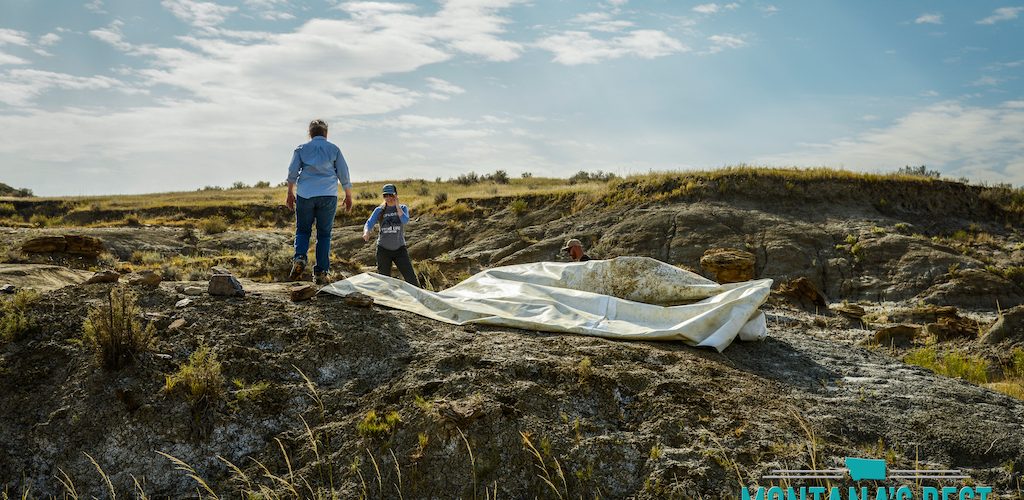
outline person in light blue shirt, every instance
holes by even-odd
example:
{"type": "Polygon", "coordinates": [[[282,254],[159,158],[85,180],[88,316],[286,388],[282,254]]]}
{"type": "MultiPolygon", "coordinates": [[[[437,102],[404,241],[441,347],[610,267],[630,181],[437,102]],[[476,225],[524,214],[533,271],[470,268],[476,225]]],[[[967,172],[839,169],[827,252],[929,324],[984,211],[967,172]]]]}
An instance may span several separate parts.
{"type": "Polygon", "coordinates": [[[311,121],[308,129],[311,140],[295,148],[289,168],[287,182],[289,186],[285,205],[296,213],[296,232],[294,244],[295,252],[289,280],[295,281],[300,279],[307,265],[307,253],[314,223],[316,227],[317,237],[315,252],[314,281],[318,284],[326,284],[330,282],[328,275],[331,236],[338,199],[337,184],[341,184],[345,192],[344,205],[345,211],[350,211],[352,204],[351,183],[348,166],[339,147],[327,140],[328,124],[320,119],[311,121]]]}

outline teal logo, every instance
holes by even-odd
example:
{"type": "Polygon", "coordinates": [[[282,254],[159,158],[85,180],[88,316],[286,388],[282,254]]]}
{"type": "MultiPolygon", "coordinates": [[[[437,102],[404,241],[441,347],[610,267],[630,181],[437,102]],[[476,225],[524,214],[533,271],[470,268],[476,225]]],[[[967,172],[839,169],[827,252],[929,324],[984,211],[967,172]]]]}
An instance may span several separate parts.
{"type": "Polygon", "coordinates": [[[916,492],[910,486],[899,485],[870,487],[866,486],[799,486],[800,481],[813,480],[826,480],[840,482],[848,479],[854,481],[920,480],[927,479],[939,481],[969,479],[959,469],[888,469],[886,460],[845,457],[845,468],[825,469],[788,469],[774,470],[761,478],[768,480],[781,480],[797,486],[747,487],[741,491],[741,500],[987,500],[993,488],[982,486],[945,486],[939,487],[923,486],[916,492]]]}

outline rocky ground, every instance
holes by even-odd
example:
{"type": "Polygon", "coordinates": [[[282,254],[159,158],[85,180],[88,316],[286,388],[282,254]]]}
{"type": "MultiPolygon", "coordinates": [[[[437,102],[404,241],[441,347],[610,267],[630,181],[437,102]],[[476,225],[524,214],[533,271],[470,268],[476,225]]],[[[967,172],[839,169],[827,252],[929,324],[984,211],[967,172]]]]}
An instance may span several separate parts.
{"type": "MultiPolygon", "coordinates": [[[[1024,302],[1018,266],[1024,263],[1020,221],[966,192],[914,193],[889,185],[887,191],[858,194],[850,189],[773,198],[767,195],[625,203],[567,197],[533,198],[514,211],[504,199],[466,201],[467,210],[416,213],[407,235],[422,276],[440,288],[482,267],[554,259],[565,237],[582,238],[592,256],[645,255],[703,272],[701,258],[708,249],[726,247],[751,252],[755,276],[773,278],[781,289],[766,305],[771,336],[765,342],[732,344],[723,354],[672,343],[634,343],[497,328],[453,327],[393,309],[355,307],[326,294],[298,304],[288,300],[286,283],[240,254],[283,268],[290,237],[286,228],[201,235],[181,228],[0,229],[8,263],[0,266],[0,282],[45,291],[29,310],[36,326],[27,334],[0,346],[0,481],[13,496],[28,488],[37,496],[62,495],[61,480],[72,483],[79,495],[105,496],[110,486],[123,496],[142,489],[152,498],[191,496],[207,491],[161,451],[189,465],[211,490],[228,497],[263,488],[281,495],[307,497],[333,490],[340,498],[474,498],[479,497],[736,498],[739,485],[767,484],[761,477],[774,469],[841,467],[844,456],[880,457],[901,468],[962,468],[978,485],[992,485],[1003,497],[1021,495],[1024,456],[1024,402],[967,381],[941,376],[901,360],[915,348],[964,353],[989,360],[990,380],[1007,378],[1014,347],[1024,347],[1024,333],[1018,329],[996,344],[980,340],[1000,314],[1024,302]],[[104,371],[82,341],[83,319],[106,298],[112,284],[81,284],[94,267],[158,270],[166,279],[155,288],[136,285],[142,310],[157,328],[154,348],[125,369],[104,371]],[[141,255],[234,256],[252,272],[239,272],[247,297],[185,295],[187,285],[204,287],[210,270],[184,272],[141,260],[141,255]],[[203,345],[221,364],[223,395],[197,403],[165,383],[203,345]],[[34,237],[71,233],[92,236],[103,242],[103,253],[93,257],[57,252],[25,253],[23,243],[34,237]],[[878,345],[878,330],[898,324],[912,329],[906,338],[890,334],[878,345]],[[952,320],[976,330],[947,338],[940,332],[952,320]],[[807,294],[784,292],[798,277],[813,285],[807,294]]],[[[333,242],[347,274],[372,263],[372,248],[361,240],[356,221],[341,221],[333,242]]]]}

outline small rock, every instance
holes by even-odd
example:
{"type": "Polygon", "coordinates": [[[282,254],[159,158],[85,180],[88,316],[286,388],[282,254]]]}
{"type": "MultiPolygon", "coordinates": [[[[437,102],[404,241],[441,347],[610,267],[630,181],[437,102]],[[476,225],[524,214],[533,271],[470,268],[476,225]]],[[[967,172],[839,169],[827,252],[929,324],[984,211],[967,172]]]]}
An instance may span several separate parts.
{"type": "Polygon", "coordinates": [[[120,274],[112,270],[103,270],[97,272],[86,281],[85,284],[108,283],[117,283],[120,277],[120,274]]]}
{"type": "Polygon", "coordinates": [[[908,325],[897,325],[878,330],[875,334],[875,343],[884,346],[907,347],[911,346],[919,331],[919,327],[908,325]]]}
{"type": "Polygon", "coordinates": [[[226,268],[222,266],[215,266],[210,269],[211,275],[217,275],[224,274],[233,276],[232,272],[226,268]]]}
{"type": "Polygon", "coordinates": [[[170,323],[170,325],[166,328],[169,330],[176,330],[185,326],[186,322],[183,318],[179,318],[170,323]]]}
{"type": "Polygon", "coordinates": [[[860,320],[866,313],[865,309],[861,306],[857,304],[849,303],[844,302],[844,303],[833,305],[831,309],[845,316],[860,320]]]}
{"type": "Polygon", "coordinates": [[[206,292],[206,289],[200,286],[192,285],[183,288],[182,292],[186,295],[193,296],[199,296],[206,292]]]}
{"type": "Polygon", "coordinates": [[[298,302],[307,300],[313,297],[319,291],[317,287],[311,284],[298,284],[300,285],[295,285],[289,288],[289,298],[293,301],[298,302]]]}
{"type": "Polygon", "coordinates": [[[178,308],[186,307],[192,303],[192,300],[188,298],[184,298],[176,302],[175,307],[178,308]]]}
{"type": "Polygon", "coordinates": [[[925,328],[928,333],[936,336],[937,341],[947,341],[959,338],[975,339],[979,333],[979,326],[977,322],[967,318],[957,316],[955,317],[940,317],[937,322],[927,324],[925,328]]]}
{"type": "Polygon", "coordinates": [[[714,248],[706,251],[700,261],[700,266],[711,275],[714,280],[720,283],[729,283],[747,281],[754,279],[754,271],[755,257],[752,253],[737,249],[723,248],[714,248]]]}
{"type": "Polygon", "coordinates": [[[15,293],[16,289],[16,287],[12,284],[6,284],[2,286],[0,286],[0,293],[9,294],[15,293]]]}
{"type": "Polygon", "coordinates": [[[1018,306],[1002,312],[999,318],[985,334],[980,341],[989,344],[997,344],[1005,339],[1015,337],[1024,338],[1024,306],[1018,306]]]}
{"type": "Polygon", "coordinates": [[[215,274],[210,279],[208,287],[208,293],[213,296],[244,297],[245,293],[244,289],[239,281],[232,274],[215,274]]]}
{"type": "Polygon", "coordinates": [[[127,281],[129,285],[134,285],[152,289],[157,287],[162,280],[161,275],[153,271],[146,270],[148,271],[142,271],[129,277],[127,281]]]}
{"type": "Polygon", "coordinates": [[[357,307],[370,307],[374,302],[372,298],[360,292],[356,292],[351,294],[346,295],[343,299],[346,304],[350,306],[357,307]]]}

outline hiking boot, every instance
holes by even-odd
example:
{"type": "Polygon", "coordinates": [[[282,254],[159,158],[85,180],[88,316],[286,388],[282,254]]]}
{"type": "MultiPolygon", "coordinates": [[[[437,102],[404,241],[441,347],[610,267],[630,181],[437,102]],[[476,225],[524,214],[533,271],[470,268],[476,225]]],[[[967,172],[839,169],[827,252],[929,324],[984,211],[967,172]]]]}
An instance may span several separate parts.
{"type": "Polygon", "coordinates": [[[288,278],[289,281],[299,281],[306,267],[306,261],[299,259],[293,260],[293,263],[288,278]]]}
{"type": "Polygon", "coordinates": [[[314,283],[321,286],[326,285],[332,283],[332,281],[329,276],[328,272],[317,272],[314,276],[314,283]]]}

